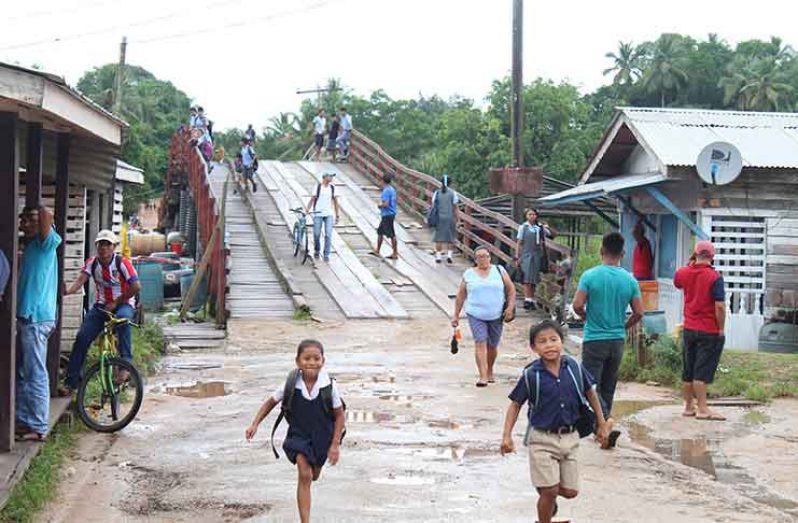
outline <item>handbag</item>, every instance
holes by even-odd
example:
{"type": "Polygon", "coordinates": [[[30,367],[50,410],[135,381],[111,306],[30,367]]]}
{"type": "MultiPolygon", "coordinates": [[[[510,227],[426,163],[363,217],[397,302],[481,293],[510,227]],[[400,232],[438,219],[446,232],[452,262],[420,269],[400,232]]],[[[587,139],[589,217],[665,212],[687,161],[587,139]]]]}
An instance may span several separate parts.
{"type": "Polygon", "coordinates": [[[586,437],[595,432],[596,428],[596,416],[589,404],[584,394],[582,368],[580,364],[574,359],[569,356],[566,356],[571,364],[568,369],[570,375],[575,384],[580,397],[579,418],[575,424],[576,430],[578,431],[580,438],[586,437]],[[579,376],[578,380],[572,371],[570,366],[577,366],[579,376]]]}
{"type": "MultiPolygon", "coordinates": [[[[505,318],[504,313],[508,306],[508,300],[509,298],[507,290],[504,288],[503,279],[502,280],[503,287],[504,293],[504,298],[501,317],[505,323],[510,323],[515,319],[516,313],[516,306],[517,305],[513,304],[512,311],[510,318],[505,318]]],[[[505,268],[499,265],[496,265],[498,272],[499,270],[500,275],[507,272],[505,268]]]]}
{"type": "Polygon", "coordinates": [[[439,214],[437,198],[437,190],[433,195],[433,199],[432,204],[430,208],[427,213],[426,220],[427,224],[431,227],[437,227],[439,220],[439,214]]]}

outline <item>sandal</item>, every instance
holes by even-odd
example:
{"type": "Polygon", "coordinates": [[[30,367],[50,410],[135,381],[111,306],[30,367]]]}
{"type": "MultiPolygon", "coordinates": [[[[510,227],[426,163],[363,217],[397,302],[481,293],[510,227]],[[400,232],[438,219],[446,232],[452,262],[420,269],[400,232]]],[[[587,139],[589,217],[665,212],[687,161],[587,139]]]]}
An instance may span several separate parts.
{"type": "Polygon", "coordinates": [[[696,415],[696,411],[694,410],[692,411],[683,411],[681,415],[684,417],[695,417],[696,415]]]}
{"type": "Polygon", "coordinates": [[[15,438],[16,441],[23,442],[27,441],[32,442],[45,442],[47,438],[47,434],[40,433],[33,431],[17,435],[15,438]]]}
{"type": "Polygon", "coordinates": [[[487,387],[488,385],[488,383],[480,381],[479,381],[477,382],[476,383],[476,387],[482,388],[483,387],[487,387]]]}
{"type": "Polygon", "coordinates": [[[726,419],[727,418],[717,413],[713,412],[706,416],[700,416],[697,414],[695,415],[695,419],[699,420],[716,421],[725,421],[726,419]]]}

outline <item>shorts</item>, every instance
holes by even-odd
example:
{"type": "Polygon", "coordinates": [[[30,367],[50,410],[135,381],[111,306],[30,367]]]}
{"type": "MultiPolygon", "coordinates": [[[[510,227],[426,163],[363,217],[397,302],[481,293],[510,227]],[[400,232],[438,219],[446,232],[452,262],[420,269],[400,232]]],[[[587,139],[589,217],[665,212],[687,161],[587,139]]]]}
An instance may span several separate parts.
{"type": "Polygon", "coordinates": [[[320,148],[323,146],[324,140],[324,134],[315,134],[315,145],[320,148]]]}
{"type": "Polygon", "coordinates": [[[243,177],[247,180],[251,180],[253,179],[254,171],[254,166],[244,166],[243,169],[243,177]]]}
{"type": "Polygon", "coordinates": [[[537,488],[546,488],[556,486],[578,491],[579,479],[578,454],[580,439],[577,431],[559,435],[535,429],[531,429],[527,440],[528,449],[530,476],[533,485],[537,488]]]}
{"type": "Polygon", "coordinates": [[[488,321],[479,319],[471,315],[467,315],[473,339],[477,343],[482,343],[486,342],[489,347],[497,348],[500,342],[503,330],[503,320],[501,317],[495,320],[488,321]]]}
{"type": "Polygon", "coordinates": [[[687,329],[683,330],[683,369],[682,378],[683,382],[701,381],[705,383],[712,383],[721,355],[725,339],[721,335],[687,329]]]}
{"type": "Polygon", "coordinates": [[[394,227],[395,215],[388,215],[386,216],[382,216],[377,231],[378,235],[384,236],[388,238],[395,238],[395,231],[394,227]]]}

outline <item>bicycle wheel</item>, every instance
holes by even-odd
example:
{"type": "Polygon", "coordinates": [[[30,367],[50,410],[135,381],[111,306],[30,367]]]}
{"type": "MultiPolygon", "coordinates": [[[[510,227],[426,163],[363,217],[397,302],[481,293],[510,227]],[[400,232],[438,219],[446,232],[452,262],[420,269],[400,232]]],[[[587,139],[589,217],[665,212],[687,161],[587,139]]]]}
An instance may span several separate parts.
{"type": "Polygon", "coordinates": [[[292,239],[294,246],[294,255],[295,257],[299,254],[302,244],[301,238],[303,234],[300,224],[298,222],[294,224],[292,235],[292,239]]]}
{"type": "Polygon", "coordinates": [[[302,234],[303,251],[303,255],[302,264],[305,264],[310,257],[309,246],[309,242],[308,235],[306,229],[303,229],[302,234]]]}
{"type": "Polygon", "coordinates": [[[120,358],[112,357],[106,359],[106,364],[101,367],[101,362],[97,362],[87,370],[78,387],[76,408],[81,419],[89,428],[96,431],[108,433],[120,430],[129,424],[135,417],[140,409],[143,398],[143,384],[140,374],[132,364],[120,358]],[[122,371],[126,371],[129,375],[128,379],[120,383],[118,374],[122,371]]]}

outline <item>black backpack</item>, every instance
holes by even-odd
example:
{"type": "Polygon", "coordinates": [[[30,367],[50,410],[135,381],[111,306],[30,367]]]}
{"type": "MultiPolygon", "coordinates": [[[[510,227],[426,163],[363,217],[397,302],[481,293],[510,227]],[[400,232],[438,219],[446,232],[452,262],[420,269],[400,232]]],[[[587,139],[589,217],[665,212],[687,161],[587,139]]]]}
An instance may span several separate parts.
{"type": "MultiPolygon", "coordinates": [[[[285,417],[290,426],[292,416],[291,411],[293,399],[296,389],[296,383],[301,374],[300,369],[294,369],[288,375],[285,382],[283,396],[281,403],[281,410],[273,426],[271,434],[271,444],[274,455],[278,459],[280,457],[274,445],[274,438],[277,428],[285,417]]],[[[320,389],[319,392],[325,413],[332,419],[334,419],[334,412],[332,396],[332,389],[333,381],[332,377],[330,384],[320,389]]],[[[340,437],[342,442],[347,431],[345,427],[340,437]]],[[[347,407],[342,398],[342,407],[345,411],[347,407]]]]}
{"type": "MultiPolygon", "coordinates": [[[[315,195],[314,205],[314,209],[315,211],[315,206],[318,201],[319,198],[322,185],[323,184],[319,183],[318,182],[315,195]]],[[[335,198],[335,187],[333,183],[330,183],[329,185],[331,189],[331,199],[334,200],[335,198]]]]}

